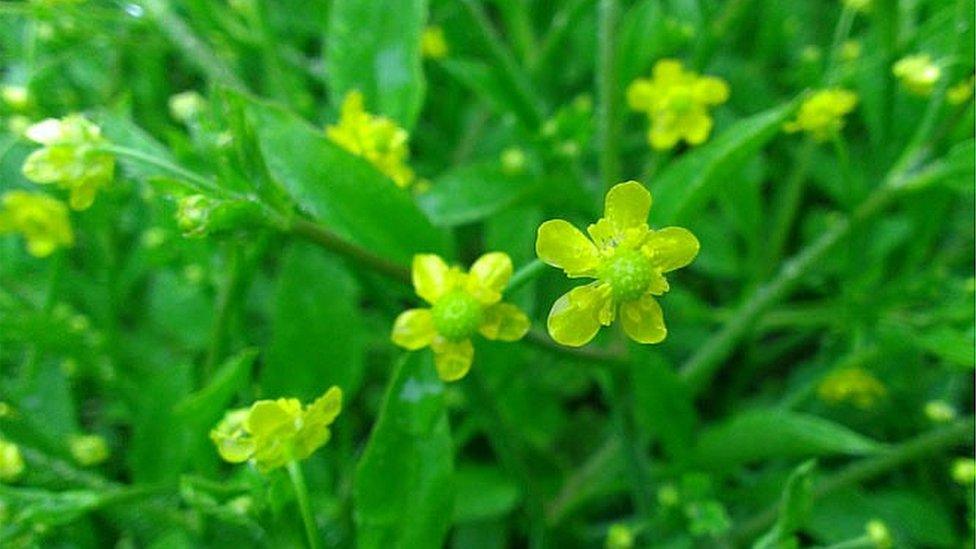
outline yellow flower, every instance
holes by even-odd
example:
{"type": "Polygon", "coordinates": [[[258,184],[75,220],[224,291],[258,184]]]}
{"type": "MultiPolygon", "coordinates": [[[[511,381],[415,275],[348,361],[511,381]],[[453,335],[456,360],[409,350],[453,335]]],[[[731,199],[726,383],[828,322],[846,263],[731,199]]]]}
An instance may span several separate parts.
{"type": "Polygon", "coordinates": [[[858,367],[850,367],[835,370],[827,375],[819,384],[817,390],[819,396],[822,400],[833,403],[849,402],[858,408],[865,409],[872,407],[880,398],[884,397],[887,391],[884,385],[868,371],[858,367]]]}
{"type": "Polygon", "coordinates": [[[956,483],[963,485],[972,485],[976,480],[976,461],[972,458],[957,458],[952,465],[951,476],[956,483]]]}
{"type": "Polygon", "coordinates": [[[627,90],[627,100],[631,109],[644,112],[649,116],[651,126],[648,135],[650,146],[655,149],[664,150],[672,148],[682,139],[692,145],[700,144],[707,139],[714,124],[708,110],[712,106],[722,104],[728,99],[729,91],[727,84],[717,77],[701,76],[692,71],[685,70],[681,62],[673,59],[664,59],[656,62],[651,79],[638,79],[631,83],[627,90]]]}
{"type": "Polygon", "coordinates": [[[342,399],[342,390],[334,386],[310,405],[303,407],[299,400],[292,398],[256,401],[249,409],[241,409],[228,412],[220,423],[211,431],[210,436],[222,458],[230,463],[240,463],[250,460],[263,472],[278,468],[293,460],[305,459],[330,440],[331,435],[330,426],[341,411],[342,399]]]}
{"type": "Polygon", "coordinates": [[[803,131],[808,133],[815,141],[824,141],[829,139],[842,129],[844,125],[844,116],[854,110],[858,100],[856,93],[836,88],[831,88],[817,91],[804,100],[800,107],[795,120],[786,123],[784,129],[789,133],[803,131]]]}
{"type": "Polygon", "coordinates": [[[941,68],[933,62],[932,58],[927,54],[918,54],[905,57],[895,63],[892,70],[894,75],[901,81],[903,86],[912,93],[923,96],[930,94],[942,73],[941,68]]]}
{"type": "Polygon", "coordinates": [[[327,127],[326,132],[328,138],[351,153],[364,158],[372,164],[382,173],[392,179],[397,186],[403,188],[407,187],[414,181],[414,173],[406,163],[409,157],[408,141],[409,137],[407,131],[397,126],[395,122],[385,117],[371,114],[364,110],[364,99],[361,92],[355,90],[349,92],[343,102],[338,124],[327,127]]]}
{"type": "Polygon", "coordinates": [[[434,59],[442,59],[448,55],[449,49],[442,28],[438,26],[429,26],[423,30],[421,38],[421,52],[423,57],[434,59]]]}
{"type": "Polygon", "coordinates": [[[68,210],[62,202],[41,193],[32,193],[25,191],[15,190],[4,194],[0,206],[0,234],[11,232],[21,232],[26,239],[28,252],[35,257],[47,257],[59,247],[68,247],[73,244],[74,238],[69,219],[68,210]]]}
{"type": "Polygon", "coordinates": [[[90,466],[99,464],[107,460],[109,456],[109,450],[104,438],[97,435],[77,435],[69,438],[69,448],[72,455],[77,462],[84,466],[90,466]]]}
{"type": "Polygon", "coordinates": [[[973,94],[974,88],[974,83],[976,83],[976,76],[971,76],[971,77],[958,83],[950,88],[949,89],[946,96],[949,103],[953,105],[960,105],[969,101],[973,94]]]}
{"type": "Polygon", "coordinates": [[[678,227],[668,227],[658,230],[651,230],[646,223],[652,201],[651,195],[640,183],[630,181],[614,186],[606,195],[604,217],[588,227],[589,238],[565,220],[546,221],[538,229],[536,252],[542,261],[564,270],[568,277],[596,278],[595,282],[572,289],[555,302],[548,317],[549,333],[555,341],[567,346],[581,346],[592,340],[602,326],[611,324],[618,312],[625,333],[638,343],[659,343],[667,334],[662,311],[655,298],[668,291],[669,285],[663,274],[690,264],[699,251],[699,242],[688,230],[678,227]]]}
{"type": "Polygon", "coordinates": [[[107,142],[101,137],[100,128],[77,113],[61,119],[47,119],[31,126],[24,132],[27,138],[45,146],[27,157],[22,169],[24,175],[33,182],[43,184],[54,183],[70,192],[69,203],[74,210],[84,210],[91,206],[98,190],[111,182],[115,163],[113,155],[97,150],[107,142]]]}
{"type": "Polygon", "coordinates": [[[9,442],[0,438],[0,480],[7,482],[12,481],[20,477],[25,468],[25,464],[19,448],[16,444],[9,442]]]}
{"type": "Polygon", "coordinates": [[[501,302],[502,293],[507,285],[513,270],[511,259],[502,252],[492,252],[479,257],[467,273],[458,267],[449,267],[440,256],[429,254],[414,255],[412,267],[412,281],[417,294],[432,307],[411,309],[400,314],[394,324],[390,338],[394,343],[409,350],[416,350],[429,346],[434,353],[436,370],[443,381],[454,381],[463,378],[470,369],[474,352],[471,337],[477,332],[489,340],[515,341],[523,337],[529,328],[529,318],[513,304],[501,302]]]}

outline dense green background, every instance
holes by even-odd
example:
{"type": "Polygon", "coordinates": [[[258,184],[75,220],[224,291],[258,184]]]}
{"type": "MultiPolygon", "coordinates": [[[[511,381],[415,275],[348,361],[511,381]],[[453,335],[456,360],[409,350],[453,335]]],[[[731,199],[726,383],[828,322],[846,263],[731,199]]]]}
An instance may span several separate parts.
{"type": "Polygon", "coordinates": [[[972,453],[974,306],[973,104],[948,105],[943,93],[973,72],[973,0],[875,0],[869,13],[853,13],[828,0],[403,0],[66,1],[0,2],[0,82],[29,87],[31,102],[22,113],[0,104],[0,189],[30,188],[19,167],[33,146],[8,129],[17,114],[36,120],[83,110],[120,146],[142,152],[156,163],[121,159],[116,182],[88,211],[72,214],[77,246],[45,261],[29,257],[18,237],[0,238],[0,396],[15,412],[0,418],[3,437],[20,445],[28,466],[23,478],[0,488],[0,542],[6,546],[93,547],[301,546],[304,535],[287,475],[220,463],[206,434],[227,408],[278,395],[310,399],[337,383],[346,393],[331,443],[304,462],[318,528],[327,547],[601,547],[610,524],[625,523],[636,531],[638,547],[748,546],[768,532],[760,546],[824,546],[862,537],[869,519],[885,520],[900,547],[960,547],[973,540],[973,489],[950,479],[952,458],[972,453]],[[533,261],[535,230],[543,220],[559,216],[582,226],[598,217],[606,185],[633,177],[654,193],[653,226],[681,225],[696,233],[703,247],[695,264],[671,276],[672,291],[661,300],[670,336],[658,346],[626,345],[614,329],[577,353],[555,347],[543,331],[548,307],[574,283],[552,268],[509,297],[533,317],[534,333],[514,345],[479,342],[472,376],[451,385],[436,380],[428,351],[405,353],[387,339],[393,318],[417,301],[408,287],[291,233],[255,225],[201,239],[183,239],[173,218],[179,183],[167,165],[184,167],[228,189],[303,215],[345,239],[402,266],[416,252],[435,252],[465,264],[486,250],[505,250],[519,268],[533,261]],[[666,55],[730,82],[731,100],[715,110],[716,131],[702,147],[652,154],[645,141],[646,120],[623,106],[623,88],[666,55]],[[363,91],[371,108],[410,130],[413,167],[432,187],[417,197],[401,191],[370,165],[329,143],[322,132],[351,88],[363,91]],[[861,96],[840,141],[817,144],[781,131],[805,90],[839,83],[861,96]],[[833,370],[857,365],[883,382],[887,394],[867,409],[818,399],[817,386],[833,370]],[[929,98],[909,95],[890,74],[893,61],[923,50],[944,63],[944,79],[929,98]],[[79,431],[104,435],[113,451],[109,462],[86,469],[73,462],[66,441],[79,431]],[[184,126],[168,114],[169,96],[192,88],[207,97],[207,109],[184,126]],[[429,23],[442,26],[451,52],[440,61],[421,58],[420,34],[429,23]],[[951,403],[960,419],[937,425],[922,412],[933,398],[951,403]],[[528,163],[520,174],[502,169],[500,153],[511,146],[524,150],[528,163]],[[837,47],[848,36],[861,44],[861,57],[842,60],[837,47]]]}

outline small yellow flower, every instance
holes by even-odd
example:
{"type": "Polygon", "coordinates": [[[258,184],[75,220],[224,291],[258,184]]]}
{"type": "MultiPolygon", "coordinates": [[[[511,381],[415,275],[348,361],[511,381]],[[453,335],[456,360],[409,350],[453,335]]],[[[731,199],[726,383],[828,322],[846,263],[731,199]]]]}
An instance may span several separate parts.
{"type": "Polygon", "coordinates": [[[849,367],[835,370],[827,375],[820,383],[817,388],[818,396],[824,401],[836,404],[848,401],[858,408],[863,409],[871,408],[878,400],[886,395],[887,391],[884,385],[868,371],[858,367],[849,367]]]}
{"type": "Polygon", "coordinates": [[[61,247],[68,247],[73,244],[74,238],[70,223],[68,210],[62,202],[41,193],[32,193],[25,191],[15,190],[4,194],[0,206],[0,234],[11,232],[21,232],[26,239],[28,252],[35,257],[46,257],[61,247]]]}
{"type": "Polygon", "coordinates": [[[958,458],[952,463],[951,476],[955,482],[962,485],[972,485],[976,480],[976,461],[972,458],[958,458]]]}
{"type": "Polygon", "coordinates": [[[84,466],[92,466],[102,463],[107,460],[110,454],[108,446],[104,438],[97,435],[77,435],[69,438],[69,449],[74,459],[80,464],[84,466]]]}
{"type": "Polygon", "coordinates": [[[660,150],[670,149],[682,140],[692,145],[700,144],[707,139],[712,129],[713,123],[708,108],[726,102],[729,95],[728,85],[720,78],[709,76],[700,76],[695,72],[686,70],[680,61],[669,59],[657,61],[650,79],[638,79],[631,83],[627,90],[627,100],[631,109],[646,113],[650,120],[648,139],[651,147],[660,150]]]}
{"type": "Polygon", "coordinates": [[[7,482],[15,480],[21,476],[25,468],[25,464],[19,448],[16,444],[12,443],[0,438],[0,480],[7,482]]]}
{"type": "Polygon", "coordinates": [[[971,76],[971,77],[958,83],[950,88],[947,92],[946,97],[948,102],[953,105],[960,105],[969,101],[973,94],[974,88],[974,84],[976,84],[976,76],[971,76]]]}
{"type": "Polygon", "coordinates": [[[886,524],[880,520],[875,519],[867,522],[865,529],[868,537],[875,548],[880,549],[890,549],[893,545],[893,540],[889,530],[886,524]]]}
{"type": "Polygon", "coordinates": [[[922,96],[929,95],[942,75],[942,70],[932,59],[928,54],[918,54],[905,57],[894,64],[892,71],[906,89],[912,93],[922,96]]]}
{"type": "Polygon", "coordinates": [[[91,206],[98,190],[108,185],[112,179],[115,161],[113,156],[97,149],[107,143],[100,133],[100,128],[80,115],[70,115],[60,120],[47,119],[31,126],[24,132],[27,138],[45,146],[27,157],[22,170],[25,177],[38,184],[53,184],[70,191],[69,204],[74,210],[84,210],[91,206]]]}
{"type": "Polygon", "coordinates": [[[856,93],[841,89],[832,88],[817,91],[804,100],[800,107],[795,120],[785,123],[784,128],[786,132],[791,133],[802,131],[807,132],[815,141],[825,141],[838,133],[844,126],[844,116],[853,111],[857,104],[858,100],[856,93]]]}
{"type": "Polygon", "coordinates": [[[449,48],[444,35],[442,27],[437,26],[429,26],[423,30],[421,38],[421,52],[423,57],[433,59],[441,59],[447,56],[449,52],[449,48]]]}
{"type": "Polygon", "coordinates": [[[263,473],[282,466],[293,460],[305,459],[330,440],[331,435],[330,426],[341,411],[342,399],[342,390],[334,386],[310,405],[303,407],[299,399],[289,398],[256,401],[249,409],[239,409],[228,412],[220,423],[211,431],[210,436],[222,458],[230,463],[240,463],[251,460],[263,473]]]}
{"type": "Polygon", "coordinates": [[[454,381],[463,378],[471,367],[474,351],[471,338],[477,332],[489,340],[514,341],[522,338],[528,330],[530,323],[528,317],[514,305],[502,302],[502,294],[512,274],[512,262],[508,255],[500,252],[492,252],[479,257],[467,273],[458,267],[450,267],[438,255],[424,254],[414,256],[412,267],[412,281],[417,294],[432,307],[411,309],[400,314],[394,324],[390,338],[394,343],[409,350],[416,350],[429,346],[434,353],[436,370],[443,381],[454,381]]]}
{"type": "Polygon", "coordinates": [[[555,341],[568,346],[581,346],[592,340],[602,326],[611,324],[618,312],[625,333],[638,343],[659,343],[667,334],[662,311],[655,298],[668,291],[669,285],[663,274],[690,264],[699,251],[699,242],[688,230],[678,227],[668,227],[658,230],[651,230],[646,223],[652,201],[651,194],[637,181],[629,181],[615,186],[607,193],[604,217],[588,227],[589,238],[568,222],[560,219],[547,221],[539,227],[535,250],[541,260],[564,271],[571,278],[581,277],[598,279],[592,283],[574,288],[555,301],[548,318],[549,333],[555,341]]]}
{"type": "Polygon", "coordinates": [[[351,153],[364,158],[392,180],[398,187],[407,188],[414,180],[414,173],[406,163],[409,157],[408,141],[409,137],[407,131],[397,126],[395,122],[388,118],[371,114],[364,110],[364,99],[361,92],[355,90],[349,92],[343,102],[338,124],[327,127],[326,132],[328,138],[351,153]]]}

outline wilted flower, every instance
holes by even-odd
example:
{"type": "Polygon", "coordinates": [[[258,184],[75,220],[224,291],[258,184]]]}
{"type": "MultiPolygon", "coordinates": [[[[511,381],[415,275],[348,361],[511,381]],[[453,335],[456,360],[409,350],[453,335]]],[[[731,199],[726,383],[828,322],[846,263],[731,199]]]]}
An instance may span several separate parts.
{"type": "Polygon", "coordinates": [[[109,455],[109,448],[104,438],[97,435],[75,435],[69,439],[69,449],[74,459],[80,464],[84,466],[91,466],[99,464],[108,459],[109,455]]]}
{"type": "Polygon", "coordinates": [[[807,132],[815,141],[825,141],[838,133],[844,127],[844,116],[852,111],[857,103],[857,94],[841,89],[824,89],[811,94],[801,105],[797,114],[796,119],[785,124],[784,129],[790,133],[802,131],[807,132]]]}
{"type": "Polygon", "coordinates": [[[323,396],[304,408],[298,399],[290,398],[257,401],[248,409],[241,409],[228,412],[220,423],[211,431],[210,436],[222,458],[230,463],[241,463],[251,459],[262,473],[278,468],[293,460],[305,459],[330,440],[331,435],[330,426],[341,411],[342,397],[341,389],[333,385],[323,396]]]}
{"type": "Polygon", "coordinates": [[[688,265],[698,253],[699,241],[687,230],[676,226],[655,230],[648,228],[647,219],[652,201],[651,194],[638,182],[630,181],[614,186],[606,195],[604,217],[588,227],[589,238],[568,222],[560,219],[547,221],[539,227],[536,244],[537,256],[548,264],[563,269],[570,278],[584,277],[598,280],[570,291],[555,301],[548,318],[548,330],[554,340],[567,346],[581,346],[592,340],[602,326],[611,324],[619,311],[624,332],[638,343],[659,343],[667,334],[662,311],[655,298],[668,291],[669,285],[663,274],[688,265]]]}
{"type": "Polygon", "coordinates": [[[700,76],[695,72],[686,70],[680,61],[669,59],[657,61],[650,79],[638,79],[631,83],[627,90],[627,100],[631,109],[647,113],[650,120],[648,139],[652,148],[663,150],[672,148],[682,139],[693,146],[707,140],[713,125],[708,108],[725,102],[729,95],[728,85],[720,78],[709,76],[700,76]]]}
{"type": "Polygon", "coordinates": [[[492,252],[479,257],[467,272],[458,267],[449,267],[440,256],[429,254],[414,255],[412,270],[413,285],[417,294],[430,304],[432,308],[415,308],[401,313],[395,321],[391,336],[394,343],[411,351],[430,346],[434,353],[436,370],[443,381],[453,381],[463,378],[470,369],[474,352],[471,337],[477,332],[489,340],[515,341],[523,337],[529,328],[529,319],[517,306],[501,301],[503,292],[512,274],[512,262],[505,253],[492,252]]]}
{"type": "Polygon", "coordinates": [[[892,71],[906,89],[915,94],[924,96],[929,95],[940,78],[942,74],[941,68],[933,62],[932,58],[927,54],[918,54],[905,57],[894,64],[892,71]]]}
{"type": "Polygon", "coordinates": [[[25,464],[19,448],[16,444],[12,443],[0,438],[0,480],[7,482],[13,481],[20,477],[25,468],[25,464]]]}
{"type": "Polygon", "coordinates": [[[26,137],[45,146],[29,154],[23,166],[23,174],[31,181],[42,184],[54,183],[70,192],[69,203],[74,210],[84,210],[91,206],[98,190],[111,182],[115,161],[112,155],[98,149],[107,143],[100,133],[100,129],[81,115],[74,114],[61,119],[47,119],[31,126],[26,131],[26,137]]]}
{"type": "Polygon", "coordinates": [[[835,370],[827,375],[820,383],[817,389],[818,395],[822,400],[833,403],[849,402],[858,408],[865,409],[872,407],[881,398],[887,393],[885,386],[867,370],[857,367],[849,367],[835,370]]]}
{"type": "Polygon", "coordinates": [[[348,93],[342,105],[340,118],[337,124],[327,127],[326,132],[329,139],[353,154],[363,157],[402,188],[408,187],[414,181],[414,173],[406,163],[409,156],[408,142],[409,136],[407,131],[397,126],[395,122],[388,118],[371,114],[364,110],[364,99],[361,92],[355,90],[348,93]]]}
{"type": "Polygon", "coordinates": [[[14,232],[22,233],[26,240],[28,252],[35,257],[46,257],[59,248],[73,246],[74,238],[70,223],[67,207],[60,201],[43,194],[18,190],[14,190],[4,194],[0,206],[0,234],[14,232]]]}
{"type": "Polygon", "coordinates": [[[434,59],[441,59],[448,55],[449,49],[442,28],[438,26],[429,26],[423,30],[421,37],[421,52],[423,57],[434,59]]]}

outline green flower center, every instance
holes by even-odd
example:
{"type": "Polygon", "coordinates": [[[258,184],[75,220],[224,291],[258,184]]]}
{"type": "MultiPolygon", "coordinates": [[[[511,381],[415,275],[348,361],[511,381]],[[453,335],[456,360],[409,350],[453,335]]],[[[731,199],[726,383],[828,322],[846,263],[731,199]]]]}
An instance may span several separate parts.
{"type": "Polygon", "coordinates": [[[643,295],[653,279],[653,270],[648,259],[638,250],[620,250],[610,259],[603,266],[600,273],[600,278],[611,286],[614,297],[620,301],[630,301],[638,298],[643,295]]]}
{"type": "Polygon", "coordinates": [[[474,297],[462,291],[456,291],[445,295],[434,304],[432,308],[433,322],[438,333],[449,340],[456,341],[466,339],[476,332],[482,321],[482,306],[474,297]]]}

